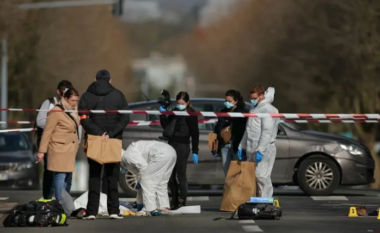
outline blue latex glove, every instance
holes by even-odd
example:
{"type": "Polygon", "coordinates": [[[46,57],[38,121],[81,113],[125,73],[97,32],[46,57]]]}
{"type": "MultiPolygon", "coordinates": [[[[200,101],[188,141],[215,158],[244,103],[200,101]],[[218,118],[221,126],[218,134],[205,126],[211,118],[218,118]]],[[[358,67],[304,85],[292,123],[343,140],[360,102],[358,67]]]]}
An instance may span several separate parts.
{"type": "Polygon", "coordinates": [[[167,109],[165,107],[161,106],[159,108],[160,111],[167,111],[167,109]]]}
{"type": "Polygon", "coordinates": [[[198,164],[198,155],[194,153],[191,155],[193,156],[193,160],[194,164],[198,164]]]}
{"type": "Polygon", "coordinates": [[[137,183],[136,188],[137,190],[141,189],[141,187],[140,183],[137,183]]]}
{"type": "Polygon", "coordinates": [[[239,148],[238,151],[238,153],[237,153],[239,161],[243,161],[242,160],[243,149],[239,148]]]}
{"type": "Polygon", "coordinates": [[[256,152],[256,156],[255,159],[258,164],[262,159],[263,155],[259,152],[256,152]]]}
{"type": "Polygon", "coordinates": [[[213,154],[214,157],[218,157],[218,154],[213,154]]]}
{"type": "Polygon", "coordinates": [[[138,212],[142,210],[144,208],[144,204],[137,204],[137,210],[138,212]]]}

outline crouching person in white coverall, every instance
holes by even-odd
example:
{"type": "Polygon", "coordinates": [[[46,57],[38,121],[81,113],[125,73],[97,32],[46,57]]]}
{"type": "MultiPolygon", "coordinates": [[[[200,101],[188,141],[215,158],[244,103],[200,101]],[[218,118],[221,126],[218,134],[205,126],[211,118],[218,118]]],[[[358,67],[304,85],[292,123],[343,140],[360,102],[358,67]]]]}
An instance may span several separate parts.
{"type": "MultiPolygon", "coordinates": [[[[273,188],[271,180],[271,175],[276,156],[276,151],[275,142],[278,130],[279,118],[266,117],[262,118],[258,118],[250,117],[247,122],[245,133],[240,143],[238,151],[238,157],[241,158],[243,150],[246,150],[247,154],[247,161],[251,161],[256,162],[256,178],[258,186],[258,196],[263,197],[273,197],[273,188]]],[[[278,113],[278,110],[271,103],[273,102],[275,90],[270,86],[266,92],[263,86],[253,86],[250,91],[250,95],[252,106],[250,113],[278,113]]]]}
{"type": "Polygon", "coordinates": [[[144,216],[146,215],[159,216],[169,212],[170,206],[168,192],[168,182],[169,180],[175,165],[177,156],[175,150],[170,145],[156,141],[138,141],[132,143],[123,154],[122,157],[121,165],[129,171],[133,173],[137,176],[138,188],[136,203],[140,206],[144,205],[145,207],[137,214],[144,216]]]}

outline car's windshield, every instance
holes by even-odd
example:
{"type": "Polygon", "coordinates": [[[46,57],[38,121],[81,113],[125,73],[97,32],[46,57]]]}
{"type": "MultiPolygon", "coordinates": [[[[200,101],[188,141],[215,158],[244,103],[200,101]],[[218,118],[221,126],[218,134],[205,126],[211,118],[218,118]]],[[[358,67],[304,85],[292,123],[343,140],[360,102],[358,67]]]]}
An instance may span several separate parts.
{"type": "Polygon", "coordinates": [[[293,123],[286,123],[282,121],[282,124],[285,125],[290,128],[296,131],[299,131],[304,130],[302,127],[297,124],[293,123]]]}
{"type": "Polygon", "coordinates": [[[2,133],[4,134],[0,134],[0,152],[20,151],[21,150],[29,150],[29,146],[28,143],[22,134],[14,133],[2,133]]]}

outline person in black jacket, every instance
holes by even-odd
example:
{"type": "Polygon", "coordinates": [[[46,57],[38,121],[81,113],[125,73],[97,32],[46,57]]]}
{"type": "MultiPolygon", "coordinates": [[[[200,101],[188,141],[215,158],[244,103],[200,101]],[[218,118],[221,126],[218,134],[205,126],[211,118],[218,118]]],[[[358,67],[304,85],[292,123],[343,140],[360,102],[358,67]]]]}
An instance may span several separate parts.
{"type": "MultiPolygon", "coordinates": [[[[231,160],[238,160],[237,153],[239,144],[244,134],[247,121],[247,118],[243,118],[237,117],[233,118],[223,117],[219,117],[216,125],[214,129],[214,133],[218,134],[218,138],[219,146],[218,144],[219,152],[212,152],[216,158],[221,153],[223,168],[226,176],[231,160]],[[231,137],[230,141],[224,142],[221,136],[221,131],[227,127],[230,127],[231,131],[231,137]]],[[[239,91],[235,90],[228,90],[225,95],[225,108],[220,111],[223,112],[235,112],[246,113],[245,104],[241,95],[239,91]]]]}
{"type": "MultiPolygon", "coordinates": [[[[86,93],[83,94],[79,103],[79,110],[128,110],[128,104],[123,93],[112,86],[109,72],[105,70],[100,70],[96,76],[96,81],[89,86],[86,93]]],[[[130,121],[129,115],[117,113],[80,113],[81,119],[81,124],[86,133],[92,135],[103,136],[107,138],[113,138],[122,140],[122,135],[124,129],[130,121]]],[[[119,207],[118,186],[120,170],[120,163],[104,164],[104,172],[107,179],[102,179],[108,183],[102,186],[107,188],[106,192],[108,199],[107,206],[110,218],[117,219],[123,218],[119,214],[119,207]]],[[[100,196],[100,178],[102,171],[102,165],[88,158],[89,168],[89,186],[87,210],[86,214],[83,219],[95,219],[98,212],[100,196]]]]}
{"type": "MultiPolygon", "coordinates": [[[[177,116],[171,115],[168,117],[161,115],[159,119],[164,130],[170,127],[174,127],[174,132],[168,139],[169,144],[174,148],[177,154],[177,160],[171,177],[169,181],[169,186],[172,195],[171,204],[171,209],[177,209],[186,205],[187,191],[188,187],[186,169],[187,171],[187,163],[190,152],[190,139],[191,137],[193,162],[196,164],[198,163],[199,130],[198,123],[198,116],[177,116]],[[176,177],[178,177],[179,185],[177,182],[176,177]]],[[[177,105],[173,111],[195,111],[190,102],[190,98],[187,92],[179,92],[176,97],[177,105]]],[[[168,111],[161,105],[160,110],[163,111],[168,111]]]]}

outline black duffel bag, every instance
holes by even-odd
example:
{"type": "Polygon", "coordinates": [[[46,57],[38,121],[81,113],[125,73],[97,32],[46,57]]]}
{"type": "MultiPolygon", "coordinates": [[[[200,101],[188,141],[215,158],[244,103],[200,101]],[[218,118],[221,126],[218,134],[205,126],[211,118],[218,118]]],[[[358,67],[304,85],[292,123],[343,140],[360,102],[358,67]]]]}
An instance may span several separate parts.
{"type": "Polygon", "coordinates": [[[62,205],[58,201],[54,200],[44,200],[43,199],[36,201],[31,201],[29,204],[19,205],[13,208],[3,222],[3,227],[27,227],[36,226],[40,227],[55,226],[67,226],[67,217],[64,211],[62,205]]]}
{"type": "Polygon", "coordinates": [[[265,204],[247,203],[245,203],[240,205],[236,211],[232,214],[231,218],[235,218],[234,217],[237,211],[238,219],[242,220],[247,219],[271,219],[278,220],[280,219],[282,215],[282,211],[280,207],[277,207],[273,205],[265,204]]]}

